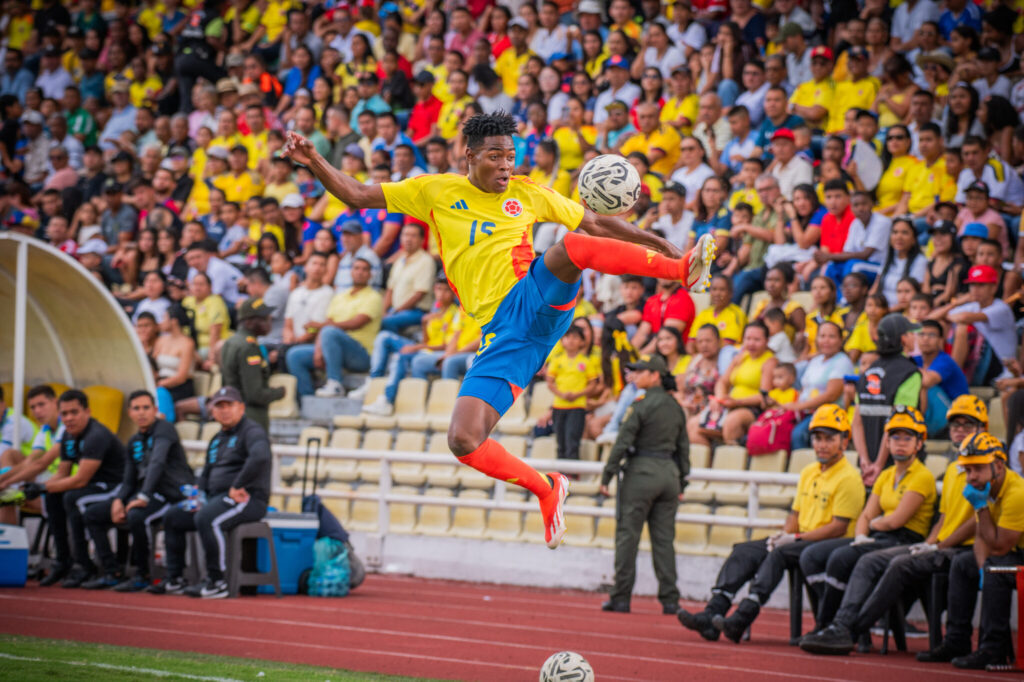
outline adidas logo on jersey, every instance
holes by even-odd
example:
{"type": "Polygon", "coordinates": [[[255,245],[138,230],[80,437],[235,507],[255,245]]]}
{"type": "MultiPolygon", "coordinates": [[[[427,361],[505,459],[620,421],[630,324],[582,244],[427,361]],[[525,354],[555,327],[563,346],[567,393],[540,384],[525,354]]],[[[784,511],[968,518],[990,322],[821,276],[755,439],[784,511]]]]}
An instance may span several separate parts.
{"type": "Polygon", "coordinates": [[[458,200],[457,202],[450,206],[451,209],[456,210],[468,210],[468,204],[463,200],[458,200]]]}

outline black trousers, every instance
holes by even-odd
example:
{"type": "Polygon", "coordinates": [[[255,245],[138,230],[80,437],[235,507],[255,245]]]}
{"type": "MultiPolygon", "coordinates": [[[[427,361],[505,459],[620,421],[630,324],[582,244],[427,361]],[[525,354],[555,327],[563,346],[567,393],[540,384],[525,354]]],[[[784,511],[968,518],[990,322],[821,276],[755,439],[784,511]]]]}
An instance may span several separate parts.
{"type": "Polygon", "coordinates": [[[869,553],[895,546],[899,544],[920,541],[919,534],[901,533],[876,533],[872,535],[873,542],[852,546],[852,538],[839,538],[817,542],[800,557],[800,566],[805,576],[809,589],[814,591],[818,600],[818,612],[816,616],[816,624],[819,629],[831,623],[840,607],[850,578],[859,559],[869,553]],[[908,538],[913,534],[917,539],[908,538]]]}
{"type": "MultiPolygon", "coordinates": [[[[148,575],[150,548],[152,544],[151,524],[164,516],[171,506],[162,495],[156,493],[146,506],[130,509],[126,515],[126,522],[131,538],[131,565],[136,567],[141,575],[148,575]]],[[[85,523],[96,550],[97,557],[105,573],[118,573],[121,567],[110,545],[108,531],[114,525],[111,521],[111,510],[113,499],[108,501],[90,504],[85,513],[85,523]]]]}
{"type": "MultiPolygon", "coordinates": [[[[978,593],[979,571],[973,552],[962,552],[953,559],[949,579],[946,643],[953,647],[969,649],[972,632],[971,620],[974,613],[978,593]]],[[[1010,573],[985,573],[981,591],[982,599],[979,634],[979,649],[989,650],[999,656],[1012,652],[1010,622],[1011,599],[1017,576],[1010,573]]],[[[989,557],[984,566],[1015,566],[1024,564],[1024,551],[1018,548],[1005,555],[989,557]]]]}
{"type": "Polygon", "coordinates": [[[175,69],[178,79],[178,87],[180,95],[179,102],[179,110],[185,113],[191,112],[193,108],[192,96],[192,89],[197,78],[201,77],[214,84],[220,79],[226,77],[226,71],[217,65],[212,58],[205,60],[194,54],[181,54],[175,58],[175,69]]]}
{"type": "Polygon", "coordinates": [[[712,592],[712,603],[724,604],[726,611],[737,591],[750,580],[749,594],[762,605],[768,600],[784,576],[786,569],[799,565],[801,555],[819,543],[809,543],[798,541],[784,545],[769,552],[766,539],[735,544],[731,553],[721,568],[712,592]],[[724,597],[728,603],[714,597],[724,597]]]}
{"type": "Polygon", "coordinates": [[[241,524],[260,520],[265,516],[267,504],[254,498],[243,504],[236,503],[225,494],[212,496],[208,502],[196,512],[188,512],[174,505],[164,517],[164,526],[166,549],[167,573],[169,578],[179,578],[183,574],[186,546],[186,534],[190,531],[197,531],[200,536],[206,560],[208,578],[222,579],[226,571],[226,533],[241,524]]]}
{"type": "MultiPolygon", "coordinates": [[[[919,555],[909,555],[909,546],[900,546],[869,554],[862,558],[855,569],[854,576],[860,573],[862,564],[866,564],[865,572],[869,572],[878,559],[874,557],[888,553],[891,558],[881,575],[872,580],[870,591],[856,612],[847,611],[847,600],[846,596],[835,620],[858,632],[866,631],[881,617],[909,590],[918,590],[932,574],[948,573],[953,560],[961,554],[974,555],[970,547],[953,547],[919,555]]],[[[851,578],[848,595],[855,579],[851,578]]]]}
{"type": "Polygon", "coordinates": [[[45,509],[50,524],[58,564],[68,566],[75,563],[86,569],[91,571],[94,567],[89,554],[85,531],[84,512],[90,504],[108,502],[119,494],[120,484],[112,486],[105,483],[91,482],[80,488],[66,491],[62,493],[47,493],[45,497],[45,509]]]}
{"type": "Polygon", "coordinates": [[[557,456],[561,459],[579,460],[579,445],[585,426],[586,410],[582,408],[553,408],[552,413],[552,421],[557,443],[557,456]]]}

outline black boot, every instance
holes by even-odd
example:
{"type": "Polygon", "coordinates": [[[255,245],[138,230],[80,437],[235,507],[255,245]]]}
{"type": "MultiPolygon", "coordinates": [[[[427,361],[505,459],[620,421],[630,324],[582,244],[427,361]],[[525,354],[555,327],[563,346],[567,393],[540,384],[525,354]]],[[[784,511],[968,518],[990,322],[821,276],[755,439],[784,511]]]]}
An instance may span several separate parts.
{"type": "Polygon", "coordinates": [[[849,654],[854,648],[854,640],[849,630],[840,623],[834,622],[830,626],[818,632],[803,637],[800,641],[800,648],[810,653],[824,655],[842,655],[849,654]]]}
{"type": "Polygon", "coordinates": [[[63,580],[67,575],[72,567],[66,564],[55,563],[51,568],[48,574],[40,580],[39,585],[42,587],[51,586],[63,580]]]}
{"type": "Polygon", "coordinates": [[[759,603],[748,598],[742,601],[732,615],[726,618],[722,615],[716,615],[712,620],[713,626],[725,634],[725,636],[736,643],[739,643],[744,634],[759,614],[760,607],[759,603]]]}
{"type": "Polygon", "coordinates": [[[726,613],[732,604],[728,598],[721,594],[714,594],[702,612],[692,613],[680,607],[676,614],[679,621],[685,628],[695,631],[708,641],[715,641],[719,640],[720,632],[712,624],[713,617],[726,613]]]}
{"type": "Polygon", "coordinates": [[[1000,655],[996,652],[989,649],[979,649],[972,653],[964,656],[955,657],[951,662],[953,666],[960,669],[979,670],[986,670],[987,666],[992,665],[1006,665],[1009,658],[1005,655],[1000,655]]]}
{"type": "Polygon", "coordinates": [[[970,655],[970,645],[963,646],[951,645],[944,640],[938,647],[925,652],[921,652],[916,655],[919,662],[932,663],[946,663],[951,662],[955,658],[970,655]]]}
{"type": "Polygon", "coordinates": [[[630,613],[630,602],[620,602],[609,599],[609,600],[603,603],[601,607],[601,611],[623,613],[630,613]]]}

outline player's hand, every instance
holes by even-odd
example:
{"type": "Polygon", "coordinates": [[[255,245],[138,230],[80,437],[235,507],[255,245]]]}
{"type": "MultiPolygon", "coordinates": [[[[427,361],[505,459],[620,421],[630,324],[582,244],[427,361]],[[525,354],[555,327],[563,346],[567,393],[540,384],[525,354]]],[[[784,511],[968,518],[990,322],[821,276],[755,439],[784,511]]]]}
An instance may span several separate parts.
{"type": "Polygon", "coordinates": [[[315,147],[309,140],[293,131],[287,133],[285,144],[282,151],[285,156],[302,165],[309,166],[317,154],[315,147]]]}
{"type": "Polygon", "coordinates": [[[231,488],[229,491],[228,496],[235,502],[239,504],[246,503],[250,499],[250,495],[245,489],[231,488]]]}

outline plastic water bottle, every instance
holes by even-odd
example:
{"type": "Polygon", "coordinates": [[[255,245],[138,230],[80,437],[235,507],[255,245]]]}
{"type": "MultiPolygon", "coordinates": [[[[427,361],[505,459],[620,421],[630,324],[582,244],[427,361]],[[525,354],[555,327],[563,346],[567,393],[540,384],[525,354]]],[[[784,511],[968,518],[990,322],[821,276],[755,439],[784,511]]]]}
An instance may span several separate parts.
{"type": "Polygon", "coordinates": [[[185,484],[180,487],[180,491],[187,498],[179,503],[179,507],[183,510],[189,512],[196,512],[206,501],[205,493],[196,486],[191,484],[185,484]]]}

